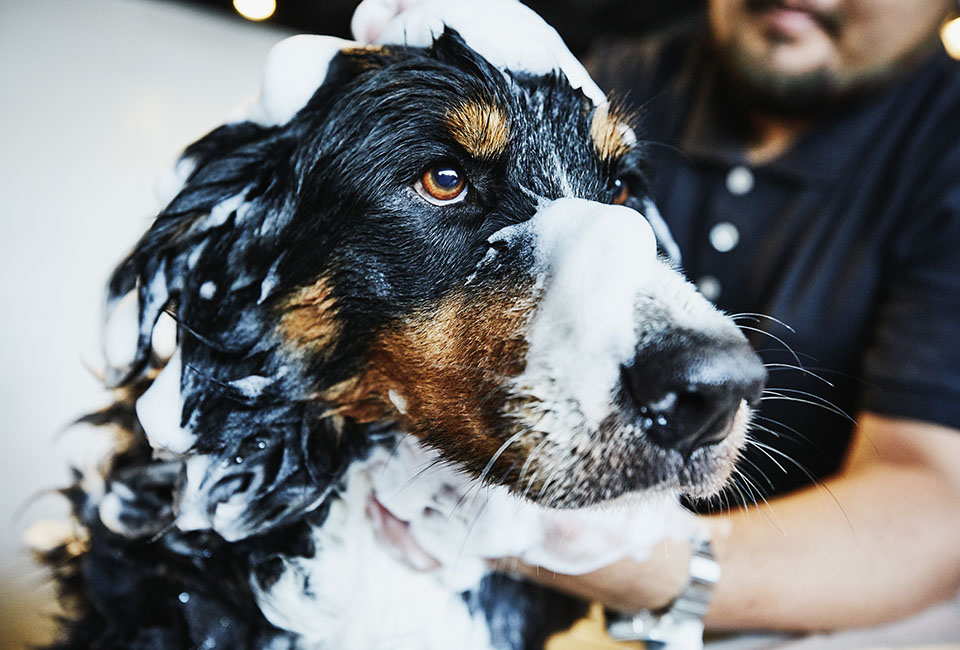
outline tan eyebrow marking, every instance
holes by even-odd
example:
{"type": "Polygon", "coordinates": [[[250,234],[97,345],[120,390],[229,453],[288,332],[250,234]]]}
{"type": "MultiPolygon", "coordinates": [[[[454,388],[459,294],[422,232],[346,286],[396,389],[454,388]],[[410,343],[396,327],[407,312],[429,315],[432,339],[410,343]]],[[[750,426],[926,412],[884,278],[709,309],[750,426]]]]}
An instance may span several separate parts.
{"type": "Polygon", "coordinates": [[[470,155],[483,160],[489,160],[502,154],[506,149],[510,135],[510,128],[508,119],[502,108],[493,103],[475,100],[468,100],[448,112],[446,116],[446,125],[455,141],[463,147],[470,155]]]}
{"type": "Polygon", "coordinates": [[[616,104],[606,103],[596,107],[591,120],[590,130],[594,143],[595,148],[602,160],[614,160],[626,154],[637,142],[636,136],[630,125],[630,115],[616,104]]]}

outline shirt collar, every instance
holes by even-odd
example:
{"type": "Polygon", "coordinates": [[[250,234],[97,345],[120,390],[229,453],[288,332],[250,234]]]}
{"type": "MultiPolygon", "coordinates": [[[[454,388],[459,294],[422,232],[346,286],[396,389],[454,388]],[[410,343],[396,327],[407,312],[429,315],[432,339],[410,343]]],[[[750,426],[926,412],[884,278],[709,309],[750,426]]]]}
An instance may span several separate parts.
{"type": "MultiPolygon", "coordinates": [[[[869,97],[802,135],[794,145],[782,155],[766,163],[751,166],[800,183],[827,183],[839,177],[848,165],[866,152],[870,145],[871,136],[882,123],[887,113],[895,105],[898,92],[887,90],[869,97]],[[838,147],[841,142],[846,146],[838,147]]],[[[747,128],[743,114],[734,102],[727,98],[718,64],[714,61],[708,63],[692,101],[690,114],[680,140],[680,148],[694,158],[725,166],[748,165],[746,154],[747,128]]]]}

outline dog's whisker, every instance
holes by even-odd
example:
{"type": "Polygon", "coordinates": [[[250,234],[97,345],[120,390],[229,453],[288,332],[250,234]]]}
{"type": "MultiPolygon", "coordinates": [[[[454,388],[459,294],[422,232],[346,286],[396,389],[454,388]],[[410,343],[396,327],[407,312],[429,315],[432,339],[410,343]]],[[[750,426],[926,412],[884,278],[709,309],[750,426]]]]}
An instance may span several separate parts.
{"type": "Polygon", "coordinates": [[[755,417],[751,426],[771,435],[777,438],[791,439],[803,444],[808,448],[816,451],[819,456],[826,461],[830,461],[831,457],[820,445],[814,442],[811,438],[788,426],[777,420],[767,417],[755,417]],[[770,427],[766,427],[759,424],[757,420],[769,423],[770,427]],[[782,431],[777,431],[771,427],[779,427],[782,431]]]}
{"type": "Polygon", "coordinates": [[[807,368],[790,364],[778,363],[765,363],[764,366],[770,372],[780,370],[787,370],[798,371],[806,375],[816,379],[822,382],[831,388],[835,388],[834,384],[820,375],[807,368]]]}
{"type": "Polygon", "coordinates": [[[783,347],[793,358],[798,366],[802,366],[803,365],[799,357],[789,344],[781,338],[763,329],[742,325],[738,325],[739,329],[753,332],[767,336],[783,346],[783,347]]]}
{"type": "MultiPolygon", "coordinates": [[[[777,460],[774,456],[769,453],[770,446],[760,442],[760,441],[755,438],[750,438],[750,443],[769,459],[784,475],[789,473],[785,466],[777,460]]],[[[786,454],[783,454],[784,457],[789,458],[786,454]]]]}
{"type": "Polygon", "coordinates": [[[809,405],[817,407],[839,416],[853,424],[857,423],[854,418],[828,401],[818,401],[811,399],[805,399],[791,395],[786,395],[782,392],[796,392],[800,394],[806,394],[802,391],[795,391],[791,389],[766,389],[760,399],[761,402],[770,401],[786,401],[809,405]]]}
{"type": "Polygon", "coordinates": [[[426,463],[403,483],[397,488],[395,493],[390,498],[395,498],[401,494],[413,484],[422,478],[428,473],[433,470],[440,468],[448,462],[439,456],[426,463]]]}
{"type": "MultiPolygon", "coordinates": [[[[815,401],[845,414],[841,408],[826,398],[811,392],[798,389],[780,387],[769,389],[779,394],[787,393],[800,395],[815,401]]],[[[848,420],[853,418],[847,414],[848,420]]]]}
{"type": "Polygon", "coordinates": [[[751,496],[755,495],[753,499],[754,508],[744,510],[749,514],[751,510],[755,510],[760,513],[783,535],[787,534],[775,510],[760,490],[755,486],[747,473],[737,471],[738,475],[744,480],[746,484],[752,487],[751,496]],[[759,502],[756,498],[759,497],[759,502]]]}
{"type": "MultiPolygon", "coordinates": [[[[758,473],[760,477],[771,491],[775,489],[775,484],[755,462],[746,456],[742,456],[739,460],[748,464],[758,473]]],[[[753,438],[748,435],[747,438],[748,445],[753,442],[753,438]]],[[[741,471],[736,466],[733,471],[741,471]]],[[[763,493],[758,488],[758,495],[763,493]]],[[[743,473],[745,477],[747,473],[743,473]]]]}
{"type": "Polygon", "coordinates": [[[534,462],[535,458],[540,452],[550,441],[547,436],[543,436],[543,439],[535,446],[531,452],[527,454],[527,457],[521,469],[518,479],[518,485],[522,484],[531,465],[534,462]]]}
{"type": "Polygon", "coordinates": [[[764,449],[771,453],[779,456],[788,461],[800,470],[806,477],[811,485],[815,485],[820,489],[829,495],[843,515],[851,531],[856,534],[855,528],[845,509],[839,500],[827,484],[822,481],[811,472],[805,466],[794,459],[783,451],[755,440],[750,443],[764,449]]]}
{"type": "Polygon", "coordinates": [[[525,430],[521,430],[513,435],[504,442],[497,451],[493,454],[480,474],[478,478],[479,482],[483,484],[496,462],[511,444],[523,437],[528,432],[525,430]]]}
{"type": "Polygon", "coordinates": [[[797,333],[795,329],[783,321],[767,314],[752,312],[743,312],[734,314],[728,316],[735,322],[739,319],[747,318],[755,321],[766,320],[776,323],[794,334],[797,333]]]}

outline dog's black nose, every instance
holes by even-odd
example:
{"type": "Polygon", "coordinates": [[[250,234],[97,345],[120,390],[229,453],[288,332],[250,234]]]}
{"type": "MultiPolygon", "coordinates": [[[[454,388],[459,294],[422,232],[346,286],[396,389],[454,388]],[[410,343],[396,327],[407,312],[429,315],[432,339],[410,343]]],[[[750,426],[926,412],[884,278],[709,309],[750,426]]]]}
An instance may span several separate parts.
{"type": "Polygon", "coordinates": [[[675,449],[685,456],[692,454],[696,449],[721,442],[730,431],[732,421],[743,400],[752,405],[758,402],[766,380],[766,371],[760,359],[745,339],[718,341],[703,335],[684,335],[675,337],[665,345],[656,345],[640,351],[632,364],[621,367],[624,394],[638,409],[642,429],[649,440],[662,448],[675,449]]]}

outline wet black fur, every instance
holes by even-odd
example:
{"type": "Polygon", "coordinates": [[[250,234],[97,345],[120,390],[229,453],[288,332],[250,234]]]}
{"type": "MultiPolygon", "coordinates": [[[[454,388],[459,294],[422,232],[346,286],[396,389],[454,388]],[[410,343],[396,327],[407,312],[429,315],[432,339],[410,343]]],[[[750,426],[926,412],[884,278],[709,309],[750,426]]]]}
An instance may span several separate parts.
{"type": "MultiPolygon", "coordinates": [[[[252,598],[249,575],[265,586],[277,578],[281,556],[313,554],[306,524],[323,522],[330,498],[308,509],[338,484],[350,463],[393,439],[381,428],[325,417],[316,392],[355,374],[363,365],[366,344],[391,322],[461,286],[487,251],[487,238],[502,227],[528,219],[536,209],[535,195],[552,198],[561,196],[550,152],[556,152],[578,197],[611,202],[616,177],[626,178],[639,201],[644,191],[640,154],[633,151],[613,166],[595,153],[589,133],[590,103],[563,78],[514,75],[511,84],[449,29],[430,49],[400,48],[337,56],[321,89],[291,122],[274,128],[246,122],[222,126],[185,150],[196,170],[110,279],[108,305],[137,290],[141,308],[139,351],[133,366],[114,370],[107,380],[127,395],[108,411],[89,417],[93,424],[115,424],[122,432],[117,451],[106,469],[107,484],[124,483],[133,495],[123,503],[124,536],[101,525],[95,501],[78,484],[66,492],[90,538],[79,555],[67,545],[49,554],[70,612],[58,648],[170,650],[180,648],[295,648],[296,639],[268,624],[252,598]],[[163,310],[177,318],[183,365],[183,424],[199,435],[194,451],[219,458],[208,493],[212,504],[237,492],[248,495],[243,538],[231,543],[210,531],[183,533],[173,526],[177,489],[183,482],[180,460],[154,458],[132,405],[156,369],[150,343],[154,323],[163,310]],[[274,332],[283,298],[324,274],[330,278],[344,336],[321,355],[293,356],[274,332]],[[512,133],[507,152],[491,160],[474,160],[453,140],[444,125],[446,111],[468,97],[491,99],[508,109],[512,133]],[[442,208],[427,204],[410,188],[426,167],[442,161],[459,163],[470,183],[466,202],[442,208]],[[220,202],[244,192],[242,205],[214,224],[208,216],[220,202]],[[235,383],[253,374],[266,378],[255,392],[235,383]],[[200,287],[208,280],[216,284],[214,299],[202,298],[200,287]],[[261,296],[266,279],[274,289],[261,296]]],[[[539,648],[550,633],[566,627],[585,611],[583,603],[530,584],[494,574],[474,593],[463,594],[471,608],[485,612],[500,649],[539,648]]]]}

